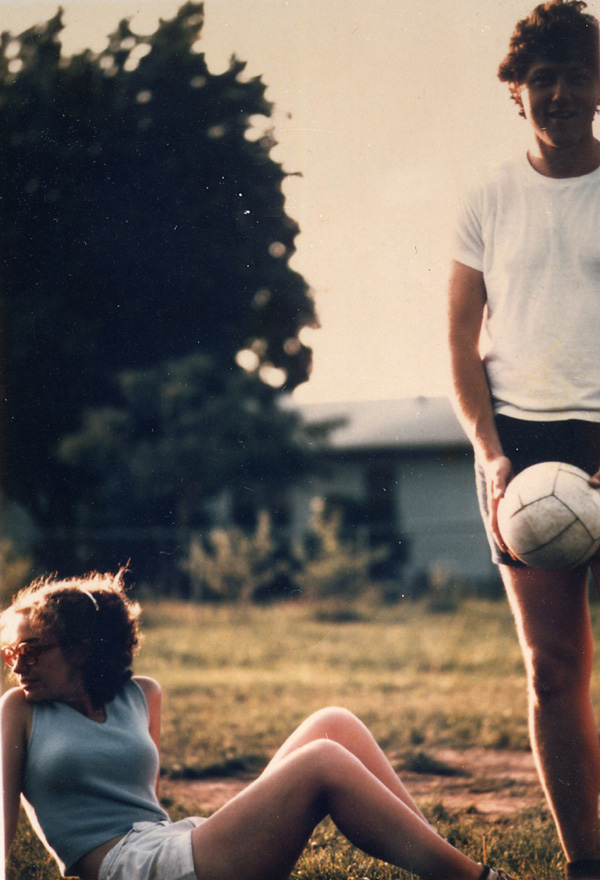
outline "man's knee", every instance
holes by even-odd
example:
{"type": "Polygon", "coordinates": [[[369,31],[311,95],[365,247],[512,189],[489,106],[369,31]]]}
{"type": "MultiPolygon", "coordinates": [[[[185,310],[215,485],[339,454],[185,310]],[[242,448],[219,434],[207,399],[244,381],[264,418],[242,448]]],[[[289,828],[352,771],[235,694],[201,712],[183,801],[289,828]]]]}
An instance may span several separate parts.
{"type": "Polygon", "coordinates": [[[549,704],[557,700],[562,701],[566,698],[587,695],[589,689],[591,666],[588,658],[583,653],[546,650],[532,651],[527,664],[530,690],[538,704],[543,705],[549,704]]]}

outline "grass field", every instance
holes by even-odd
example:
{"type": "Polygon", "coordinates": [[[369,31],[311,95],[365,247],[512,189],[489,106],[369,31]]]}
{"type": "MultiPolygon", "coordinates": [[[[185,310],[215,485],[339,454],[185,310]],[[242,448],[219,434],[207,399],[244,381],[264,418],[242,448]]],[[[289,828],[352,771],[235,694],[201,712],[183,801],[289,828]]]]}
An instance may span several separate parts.
{"type": "MultiPolygon", "coordinates": [[[[432,613],[421,603],[366,607],[354,622],[338,623],[321,608],[301,604],[279,605],[266,608],[193,606],[174,603],[151,603],[145,606],[144,625],[145,636],[136,671],[159,678],[164,690],[162,773],[173,778],[197,778],[207,773],[223,774],[241,769],[256,773],[295,725],[314,709],[329,704],[345,705],[369,724],[379,742],[396,756],[399,764],[443,746],[462,748],[473,746],[515,750],[528,748],[524,675],[512,621],[505,602],[470,601],[450,613],[432,613]]],[[[442,833],[477,859],[500,863],[525,879],[557,877],[562,864],[554,830],[545,810],[530,809],[493,823],[474,811],[449,812],[441,802],[422,805],[442,833]]],[[[318,831],[294,872],[294,880],[383,880],[407,876],[352,850],[328,824],[318,831]]],[[[60,876],[23,822],[9,867],[9,880],[49,879],[60,876]]],[[[188,797],[170,797],[168,807],[173,816],[199,812],[188,797]]],[[[596,674],[596,705],[600,703],[600,691],[596,674]]],[[[594,606],[594,627],[600,628],[594,606]]]]}

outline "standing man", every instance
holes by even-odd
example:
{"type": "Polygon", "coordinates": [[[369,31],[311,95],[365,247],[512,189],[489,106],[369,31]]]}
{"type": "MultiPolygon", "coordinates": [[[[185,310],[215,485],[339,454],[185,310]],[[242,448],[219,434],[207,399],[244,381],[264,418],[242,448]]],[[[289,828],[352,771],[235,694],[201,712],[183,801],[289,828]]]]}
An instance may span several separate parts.
{"type": "MultiPolygon", "coordinates": [[[[541,460],[565,460],[588,471],[592,485],[600,488],[600,142],[593,137],[592,123],[600,102],[598,23],[580,0],[554,0],[540,5],[515,27],[508,54],[497,72],[530,127],[531,144],[527,154],[492,170],[466,197],[457,225],[449,292],[449,332],[456,410],[475,450],[478,491],[494,559],[498,565],[511,604],[526,665],[530,698],[530,733],[537,766],[567,860],[567,878],[600,879],[598,796],[600,788],[600,745],[589,692],[593,648],[587,594],[587,568],[547,572],[522,565],[509,554],[497,527],[497,505],[513,475],[541,460]]],[[[600,562],[591,566],[600,587],[600,562]]]]}

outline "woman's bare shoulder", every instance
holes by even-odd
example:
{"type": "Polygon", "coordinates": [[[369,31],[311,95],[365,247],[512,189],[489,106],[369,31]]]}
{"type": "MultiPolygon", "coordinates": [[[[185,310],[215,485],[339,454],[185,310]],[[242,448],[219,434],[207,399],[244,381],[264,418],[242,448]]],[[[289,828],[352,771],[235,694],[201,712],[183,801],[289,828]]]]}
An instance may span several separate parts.
{"type": "Polygon", "coordinates": [[[18,687],[14,687],[5,692],[0,701],[0,705],[3,712],[31,714],[32,709],[32,705],[28,702],[22,689],[18,687]]]}
{"type": "Polygon", "coordinates": [[[150,731],[158,746],[160,739],[160,727],[162,696],[162,691],[158,682],[151,678],[143,676],[135,676],[133,679],[141,689],[144,695],[146,702],[148,711],[150,731]]]}
{"type": "Polygon", "coordinates": [[[154,679],[150,677],[138,675],[134,675],[133,679],[144,691],[153,692],[161,692],[161,687],[159,683],[154,679]]]}
{"type": "Polygon", "coordinates": [[[0,713],[2,720],[2,729],[6,736],[10,730],[13,734],[19,731],[23,732],[28,736],[31,726],[31,721],[33,713],[33,705],[28,702],[22,689],[16,687],[7,691],[2,697],[0,701],[0,713]]]}
{"type": "Polygon", "coordinates": [[[148,702],[149,703],[156,700],[160,700],[162,692],[160,684],[154,679],[149,677],[136,675],[132,678],[142,690],[148,702]]]}

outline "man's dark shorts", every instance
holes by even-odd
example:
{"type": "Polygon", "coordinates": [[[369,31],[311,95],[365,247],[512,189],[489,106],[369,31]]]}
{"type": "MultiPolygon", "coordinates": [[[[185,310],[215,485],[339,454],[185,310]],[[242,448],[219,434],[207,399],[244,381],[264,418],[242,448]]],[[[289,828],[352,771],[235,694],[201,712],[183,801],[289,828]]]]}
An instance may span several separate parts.
{"type": "MultiPolygon", "coordinates": [[[[600,423],[577,420],[551,421],[529,421],[498,415],[494,418],[504,453],[511,461],[515,475],[529,466],[544,461],[561,461],[575,465],[591,475],[600,468],[600,423]]],[[[490,531],[486,482],[482,466],[476,460],[475,465],[477,496],[491,551],[492,561],[496,564],[503,564],[514,567],[524,567],[524,564],[502,551],[495,541],[490,531]]]]}

